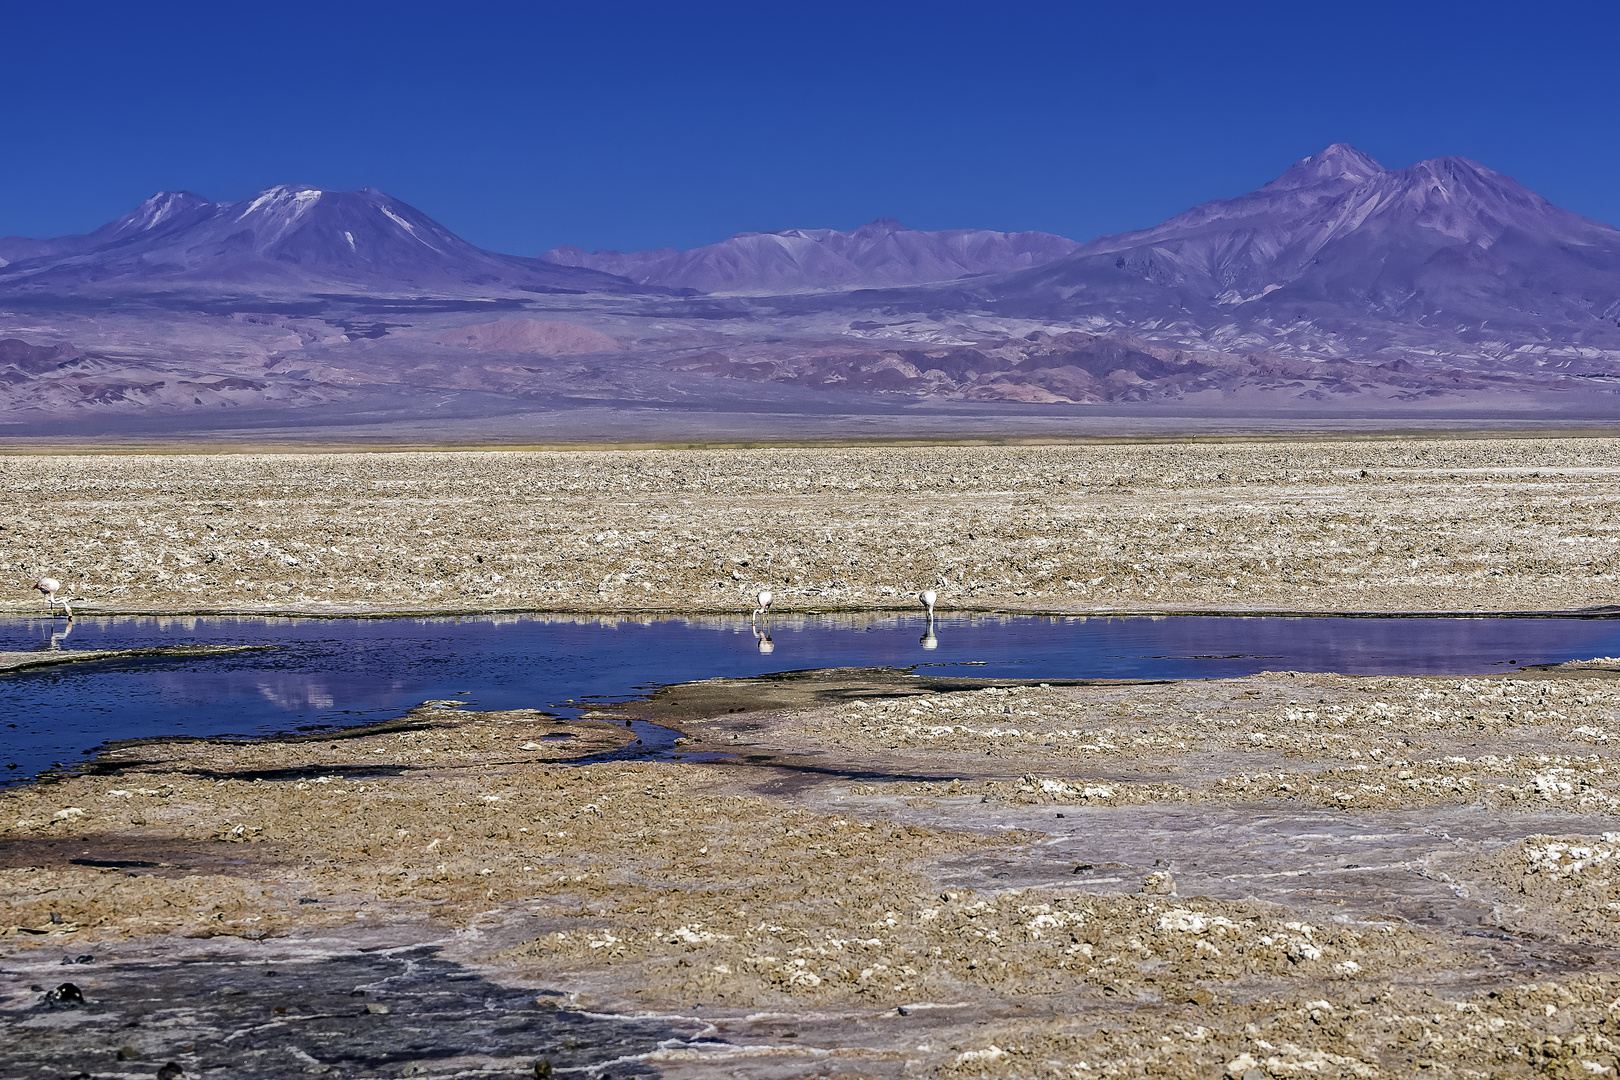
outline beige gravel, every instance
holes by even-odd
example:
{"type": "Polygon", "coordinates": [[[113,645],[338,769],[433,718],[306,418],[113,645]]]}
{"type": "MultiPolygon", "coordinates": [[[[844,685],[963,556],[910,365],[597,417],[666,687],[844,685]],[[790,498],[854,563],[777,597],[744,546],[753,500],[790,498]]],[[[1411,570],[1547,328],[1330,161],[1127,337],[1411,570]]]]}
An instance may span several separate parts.
{"type": "Polygon", "coordinates": [[[1074,446],[159,456],[12,456],[0,458],[6,512],[0,531],[0,610],[44,610],[26,588],[42,573],[59,577],[94,610],[243,610],[748,609],[753,591],[768,586],[785,610],[902,605],[922,586],[940,591],[942,608],[1098,609],[1483,610],[1560,609],[1607,604],[1614,598],[1620,476],[1614,439],[1573,438],[1394,441],[1197,442],[1074,446]]]}
{"type": "MultiPolygon", "coordinates": [[[[1252,801],[1261,795],[1334,808],[1407,808],[1439,804],[1620,814],[1620,779],[1609,747],[1620,737],[1620,660],[1606,670],[1577,665],[1528,677],[1410,678],[1281,672],[1236,679],[1154,685],[989,687],[970,693],[930,693],[786,713],[767,738],[725,743],[786,753],[828,750],[869,763],[900,763],[919,756],[935,771],[1014,773],[1016,780],[884,787],[891,791],[987,794],[1023,802],[1111,805],[1148,802],[1252,801]]],[[[727,717],[708,722],[724,729],[727,717]]]]}
{"type": "Polygon", "coordinates": [[[0,791],[0,952],[15,967],[68,950],[163,961],[197,938],[235,937],[310,954],[361,934],[373,945],[432,941],[499,981],[566,989],[580,1008],[708,1018],[725,1044],[660,1051],[650,1060],[669,1076],[1315,1077],[1604,1075],[1620,1066],[1620,835],[1612,832],[1610,732],[1620,732],[1620,681],[1602,667],[1489,679],[1360,678],[1274,673],[1214,682],[1123,686],[1005,686],[937,693],[883,673],[863,693],[855,671],[840,677],[863,701],[736,713],[720,705],[748,697],[748,683],[701,682],[671,707],[708,700],[710,716],[690,718],[684,752],[730,748],[736,762],[567,763],[633,738],[617,716],[564,724],[527,709],[484,714],[430,702],[395,724],[326,738],[138,743],[104,757],[120,771],[0,791]],[[958,774],[958,780],[848,780],[853,770],[958,774]],[[1379,846],[1381,866],[1337,868],[1367,844],[1379,846]],[[1335,796],[1351,782],[1382,788],[1377,798],[1335,796]],[[1120,857],[1141,834],[1145,858],[1120,857]]]}

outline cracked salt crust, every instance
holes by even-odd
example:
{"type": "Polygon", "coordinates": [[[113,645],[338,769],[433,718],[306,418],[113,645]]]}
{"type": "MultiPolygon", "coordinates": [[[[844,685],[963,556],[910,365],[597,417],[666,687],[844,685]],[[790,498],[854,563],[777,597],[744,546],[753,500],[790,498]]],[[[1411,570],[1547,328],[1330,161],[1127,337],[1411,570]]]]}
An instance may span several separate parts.
{"type": "Polygon", "coordinates": [[[47,571],[105,610],[452,610],[510,608],[604,611],[746,609],[754,590],[771,588],[779,610],[896,606],[925,586],[941,593],[940,607],[1048,610],[1267,609],[1312,611],[1561,609],[1609,602],[1618,588],[1620,482],[1613,439],[1206,443],[1095,446],[171,456],[16,456],[0,458],[0,478],[12,511],[0,536],[0,609],[29,610],[31,581],[47,571]]]}

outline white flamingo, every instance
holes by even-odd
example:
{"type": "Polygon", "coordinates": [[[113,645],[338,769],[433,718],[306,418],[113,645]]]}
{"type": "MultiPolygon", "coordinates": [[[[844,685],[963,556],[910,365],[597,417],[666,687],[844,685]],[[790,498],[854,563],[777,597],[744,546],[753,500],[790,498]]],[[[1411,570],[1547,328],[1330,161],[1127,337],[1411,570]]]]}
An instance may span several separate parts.
{"type": "Polygon", "coordinates": [[[768,623],[769,609],[773,599],[772,592],[765,590],[757,593],[757,607],[753,612],[751,618],[757,620],[763,613],[768,623]]]}
{"type": "Polygon", "coordinates": [[[61,605],[64,609],[67,618],[71,621],[73,617],[71,602],[82,602],[85,598],[76,598],[60,597],[56,595],[62,588],[60,580],[48,577],[44,577],[35,582],[34,587],[42,593],[49,605],[61,605]]]}
{"type": "Polygon", "coordinates": [[[927,614],[925,631],[919,642],[925,650],[937,649],[938,643],[934,628],[934,608],[937,598],[936,591],[931,590],[924,590],[918,594],[919,601],[925,606],[927,614]]]}

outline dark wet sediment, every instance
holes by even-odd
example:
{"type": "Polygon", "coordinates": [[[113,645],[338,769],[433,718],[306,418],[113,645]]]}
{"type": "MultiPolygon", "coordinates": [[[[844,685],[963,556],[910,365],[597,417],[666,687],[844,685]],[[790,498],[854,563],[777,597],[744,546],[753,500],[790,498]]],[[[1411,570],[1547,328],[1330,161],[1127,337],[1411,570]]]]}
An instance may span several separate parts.
{"type": "Polygon", "coordinates": [[[275,645],[236,645],[232,646],[176,645],[113,649],[40,649],[29,651],[0,651],[0,672],[6,672],[100,661],[158,658],[173,658],[177,659],[234,654],[275,648],[275,645]]]}
{"type": "Polygon", "coordinates": [[[555,1071],[626,1077],[657,1077],[658,1069],[637,1059],[664,1044],[695,1039],[703,1026],[589,1014],[569,1007],[564,996],[500,985],[439,955],[436,948],[423,946],[314,954],[266,947],[249,956],[238,950],[180,960],[90,958],[87,963],[51,964],[51,954],[7,958],[0,972],[0,1075],[22,1077],[131,1075],[150,1076],[172,1061],[189,1077],[368,1077],[533,1076],[536,1061],[548,1061],[555,1071]],[[81,990],[84,1004],[71,1008],[46,1002],[47,992],[69,981],[81,990]]]}

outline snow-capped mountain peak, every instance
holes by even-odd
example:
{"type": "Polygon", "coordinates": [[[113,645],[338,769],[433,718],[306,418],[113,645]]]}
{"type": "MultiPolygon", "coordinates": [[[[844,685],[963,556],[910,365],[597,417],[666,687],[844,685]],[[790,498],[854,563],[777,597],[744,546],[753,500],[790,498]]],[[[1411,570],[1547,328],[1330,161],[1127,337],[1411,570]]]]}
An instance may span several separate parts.
{"type": "Polygon", "coordinates": [[[1388,172],[1377,160],[1345,143],[1335,143],[1318,153],[1300,160],[1263,188],[1276,190],[1319,186],[1327,184],[1355,186],[1388,172]]]}
{"type": "Polygon", "coordinates": [[[12,260],[4,273],[11,278],[117,281],[186,280],[241,284],[264,280],[288,284],[306,280],[413,287],[459,283],[494,285],[505,282],[530,291],[627,291],[627,283],[599,273],[484,251],[460,238],[410,206],[378,190],[332,191],[306,185],[277,185],[238,202],[214,203],[188,192],[162,192],[146,200],[132,212],[86,236],[1,244],[0,257],[12,260]]]}
{"type": "Polygon", "coordinates": [[[212,203],[202,196],[186,191],[164,191],[156,194],[145,200],[131,213],[111,224],[112,231],[120,236],[151,231],[184,216],[212,207],[212,203]]]}
{"type": "Polygon", "coordinates": [[[282,185],[270,188],[249,200],[236,217],[239,222],[255,216],[271,219],[289,220],[300,217],[319,202],[324,193],[320,189],[282,185]]]}

